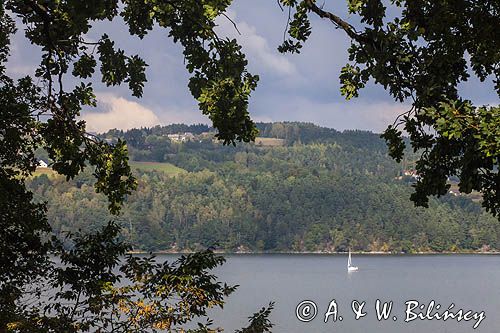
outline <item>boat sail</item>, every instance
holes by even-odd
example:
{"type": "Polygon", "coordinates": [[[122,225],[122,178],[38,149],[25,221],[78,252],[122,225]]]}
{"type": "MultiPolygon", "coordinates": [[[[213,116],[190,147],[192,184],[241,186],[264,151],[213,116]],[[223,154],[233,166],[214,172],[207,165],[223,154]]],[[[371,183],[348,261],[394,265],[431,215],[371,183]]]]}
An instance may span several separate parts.
{"type": "Polygon", "coordinates": [[[352,266],[351,252],[349,248],[349,253],[347,266],[348,272],[358,271],[358,267],[354,266],[352,266]]]}

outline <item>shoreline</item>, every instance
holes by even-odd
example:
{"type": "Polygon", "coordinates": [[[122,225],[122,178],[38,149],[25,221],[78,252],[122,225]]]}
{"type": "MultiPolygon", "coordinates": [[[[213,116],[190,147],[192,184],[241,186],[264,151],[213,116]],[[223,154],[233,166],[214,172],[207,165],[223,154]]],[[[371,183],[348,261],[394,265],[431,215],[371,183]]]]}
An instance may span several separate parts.
{"type": "MultiPolygon", "coordinates": [[[[449,251],[437,252],[433,251],[406,253],[402,252],[398,253],[394,252],[370,251],[351,251],[351,254],[362,255],[373,255],[396,256],[410,256],[433,255],[500,255],[500,251],[459,251],[455,252],[449,251]]],[[[216,250],[213,253],[228,255],[308,255],[347,255],[349,252],[333,252],[311,251],[312,252],[304,251],[264,251],[260,252],[254,251],[240,251],[232,252],[216,250]]],[[[146,254],[161,255],[178,255],[195,253],[197,251],[187,250],[175,251],[171,250],[157,251],[149,251],[133,250],[127,252],[127,254],[142,255],[146,254]]]]}

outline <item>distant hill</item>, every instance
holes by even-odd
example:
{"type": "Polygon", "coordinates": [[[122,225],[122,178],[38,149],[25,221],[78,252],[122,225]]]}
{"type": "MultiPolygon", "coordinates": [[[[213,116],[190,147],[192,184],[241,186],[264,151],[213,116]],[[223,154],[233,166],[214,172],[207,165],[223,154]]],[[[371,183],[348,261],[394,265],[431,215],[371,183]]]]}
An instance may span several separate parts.
{"type": "MultiPolygon", "coordinates": [[[[349,246],[355,250],[409,252],[434,251],[469,251],[500,249],[500,222],[483,211],[477,200],[453,193],[441,198],[431,198],[429,209],[417,208],[409,200],[414,180],[403,172],[416,156],[409,152],[404,165],[396,164],[387,154],[385,143],[374,133],[362,131],[338,131],[305,123],[259,123],[261,142],[224,146],[213,139],[214,131],[204,125],[179,125],[103,133],[101,137],[111,142],[119,137],[127,139],[133,168],[139,183],[138,190],[128,197],[122,213],[117,219],[123,226],[123,235],[139,250],[171,251],[194,250],[216,244],[224,251],[345,251],[349,246]]],[[[39,199],[50,201],[48,216],[56,232],[92,230],[112,218],[107,212],[105,198],[93,192],[91,171],[87,170],[68,184],[63,178],[40,172],[28,184],[39,199]]]]}

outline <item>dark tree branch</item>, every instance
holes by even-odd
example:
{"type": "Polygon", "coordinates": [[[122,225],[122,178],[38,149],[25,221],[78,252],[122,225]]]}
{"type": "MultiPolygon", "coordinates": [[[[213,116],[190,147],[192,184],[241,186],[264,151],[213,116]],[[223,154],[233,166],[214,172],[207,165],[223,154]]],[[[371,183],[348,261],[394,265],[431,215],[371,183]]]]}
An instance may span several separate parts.
{"type": "Polygon", "coordinates": [[[317,14],[319,17],[328,19],[338,28],[340,28],[345,31],[350,38],[359,42],[363,42],[363,38],[361,36],[352,25],[342,19],[338,16],[330,12],[324,10],[318,6],[316,4],[315,0],[305,0],[305,4],[308,6],[309,10],[317,14]]]}
{"type": "Polygon", "coordinates": [[[235,29],[238,33],[240,36],[241,34],[238,28],[236,23],[225,13],[222,13],[222,15],[228,19],[233,25],[235,29]]]}

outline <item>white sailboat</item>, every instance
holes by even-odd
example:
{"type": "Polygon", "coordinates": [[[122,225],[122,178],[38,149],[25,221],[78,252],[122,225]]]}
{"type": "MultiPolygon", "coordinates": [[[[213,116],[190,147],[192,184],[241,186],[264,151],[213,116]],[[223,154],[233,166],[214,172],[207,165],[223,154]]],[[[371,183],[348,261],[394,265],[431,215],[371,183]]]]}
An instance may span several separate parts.
{"type": "Polygon", "coordinates": [[[358,271],[358,267],[354,266],[352,266],[351,252],[349,248],[349,253],[347,267],[348,272],[358,271]]]}

